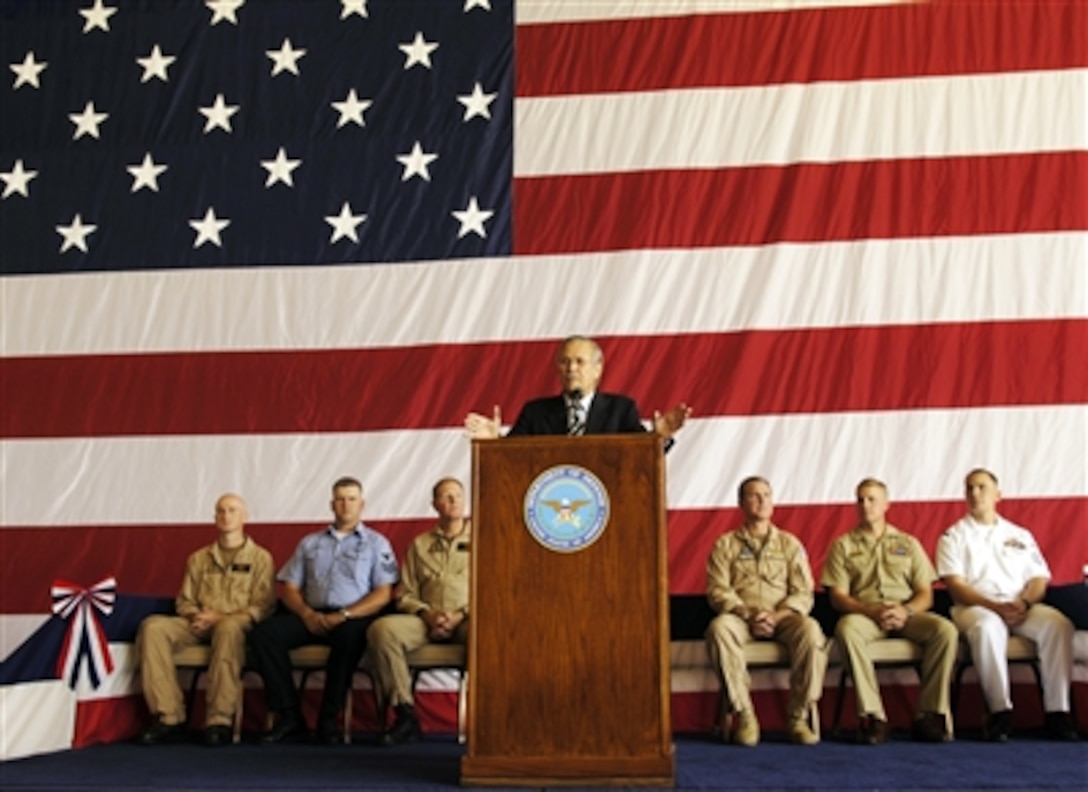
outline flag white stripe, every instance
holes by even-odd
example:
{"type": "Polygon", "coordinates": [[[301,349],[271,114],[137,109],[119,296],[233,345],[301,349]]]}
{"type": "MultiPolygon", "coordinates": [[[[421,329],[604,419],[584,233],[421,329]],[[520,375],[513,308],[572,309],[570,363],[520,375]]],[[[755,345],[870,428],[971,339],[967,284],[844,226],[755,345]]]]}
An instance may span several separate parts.
{"type": "MultiPolygon", "coordinates": [[[[41,680],[21,684],[0,686],[0,762],[47,752],[70,749],[75,731],[76,695],[61,680],[41,680]],[[26,717],[16,717],[25,712],[26,717]]],[[[6,618],[0,616],[0,631],[5,626],[6,618]]]]}
{"type": "Polygon", "coordinates": [[[662,333],[720,333],[751,329],[792,329],[1077,317],[1088,315],[1088,233],[1080,232],[883,240],[679,250],[661,250],[460,261],[434,264],[77,274],[4,279],[5,356],[147,352],[370,348],[565,337],[573,326],[592,335],[644,335],[662,333]],[[568,283],[577,282],[584,299],[570,300],[568,283]],[[399,316],[397,322],[375,322],[375,316],[399,316]],[[774,295],[774,299],[752,299],[753,294],[774,295]],[[320,316],[337,316],[336,322],[320,321],[320,316]]]}
{"type": "Polygon", "coordinates": [[[109,647],[114,665],[114,673],[102,676],[98,689],[93,687],[86,667],[82,668],[77,683],[76,694],[79,701],[98,701],[128,695],[139,694],[141,690],[138,653],[134,644],[121,642],[110,642],[109,647]]]}
{"type": "Polygon", "coordinates": [[[48,621],[53,618],[52,614],[45,615],[38,613],[23,615],[6,615],[0,623],[0,660],[5,660],[21,645],[48,621]]]}
{"type": "Polygon", "coordinates": [[[1088,405],[1071,405],[841,413],[836,414],[720,417],[695,422],[683,432],[683,450],[669,453],[669,505],[683,508],[735,506],[735,485],[747,475],[759,474],[775,483],[777,503],[816,504],[851,502],[854,484],[867,476],[882,478],[899,501],[961,500],[962,472],[980,466],[1002,471],[1004,497],[1082,497],[1088,493],[1088,473],[1082,461],[1088,445],[1088,405]],[[1064,438],[1064,442],[1040,442],[1040,438],[1064,438]]]}
{"type": "Polygon", "coordinates": [[[827,8],[856,7],[875,7],[889,5],[905,4],[913,0],[517,0],[517,21],[519,25],[610,20],[658,17],[673,17],[697,14],[771,12],[827,8]]]}
{"type": "Polygon", "coordinates": [[[1070,108],[1082,105],[1088,92],[1088,69],[957,76],[945,76],[751,87],[705,88],[518,99],[516,105],[514,173],[518,177],[672,169],[718,168],[892,159],[1048,152],[1082,149],[1088,145],[1088,126],[1070,108]]]}
{"type": "MultiPolygon", "coordinates": [[[[5,441],[0,444],[3,479],[8,492],[1,519],[4,525],[163,524],[211,521],[209,505],[225,490],[245,494],[255,522],[322,522],[328,518],[328,484],[344,473],[359,476],[367,488],[367,515],[373,519],[425,519],[433,515],[426,492],[418,483],[450,474],[470,482],[470,445],[460,429],[295,435],[177,436],[5,441]]],[[[756,471],[776,482],[776,498],[782,505],[848,502],[853,485],[867,474],[885,477],[898,500],[959,500],[961,471],[983,464],[1002,471],[1006,497],[1083,497],[1088,491],[1083,455],[1088,439],[1088,405],[1068,405],[692,419],[668,457],[668,505],[674,509],[734,506],[736,482],[756,471]],[[1040,438],[1063,438],[1063,442],[1040,442],[1040,438]]]]}

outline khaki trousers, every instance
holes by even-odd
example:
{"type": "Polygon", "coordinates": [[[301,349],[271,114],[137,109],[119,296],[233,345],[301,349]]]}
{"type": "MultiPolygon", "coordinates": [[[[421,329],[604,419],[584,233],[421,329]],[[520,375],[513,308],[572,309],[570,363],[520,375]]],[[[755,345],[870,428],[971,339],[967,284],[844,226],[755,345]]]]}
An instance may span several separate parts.
{"type": "MultiPolygon", "coordinates": [[[[367,635],[368,659],[375,676],[375,681],[385,701],[391,706],[413,703],[410,674],[407,658],[408,653],[430,642],[425,621],[418,616],[410,614],[390,614],[377,619],[370,627],[367,635]]],[[[466,643],[468,632],[467,618],[458,627],[449,642],[462,644],[466,643]]]]}
{"type": "Polygon", "coordinates": [[[868,648],[870,643],[888,636],[907,639],[920,646],[922,651],[919,711],[948,716],[950,712],[950,686],[958,648],[958,632],[952,622],[934,613],[916,613],[897,631],[885,632],[868,616],[861,614],[846,614],[840,618],[836,627],[836,636],[841,645],[854,682],[858,715],[872,714],[881,720],[887,720],[878,685],[875,668],[869,657],[868,648]]]}
{"type": "MultiPolygon", "coordinates": [[[[778,622],[773,639],[786,647],[790,658],[790,689],[788,712],[790,720],[807,720],[811,705],[818,701],[822,694],[827,663],[826,639],[817,621],[806,615],[792,613],[778,622]]],[[[750,691],[751,682],[744,655],[744,646],[754,640],[746,621],[735,615],[727,613],[717,616],[709,625],[706,636],[711,658],[719,672],[732,711],[752,710],[750,691]]]]}
{"type": "Polygon", "coordinates": [[[245,658],[245,639],[250,623],[249,615],[224,616],[206,639],[192,634],[187,618],[154,614],[142,622],[137,637],[143,692],[150,712],[169,726],[186,721],[183,695],[178,682],[174,658],[175,651],[202,643],[211,645],[211,656],[207,673],[206,726],[231,725],[242,691],[241,673],[245,658]]]}

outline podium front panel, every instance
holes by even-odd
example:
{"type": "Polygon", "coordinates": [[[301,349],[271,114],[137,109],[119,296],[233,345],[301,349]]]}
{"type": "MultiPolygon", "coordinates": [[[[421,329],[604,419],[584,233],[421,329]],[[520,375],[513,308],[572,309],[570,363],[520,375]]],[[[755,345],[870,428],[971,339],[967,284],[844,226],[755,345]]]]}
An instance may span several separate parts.
{"type": "MultiPolygon", "coordinates": [[[[462,782],[543,785],[561,783],[672,784],[673,760],[669,704],[667,546],[665,533],[664,466],[660,439],[650,435],[565,438],[514,438],[473,443],[473,542],[467,731],[469,744],[462,765],[462,782]],[[534,484],[557,470],[587,471],[601,486],[607,502],[607,521],[598,537],[585,547],[555,549],[531,531],[526,518],[527,499],[534,484]]],[[[539,498],[535,505],[556,523],[575,524],[596,507],[579,502],[571,506],[539,498]]]]}

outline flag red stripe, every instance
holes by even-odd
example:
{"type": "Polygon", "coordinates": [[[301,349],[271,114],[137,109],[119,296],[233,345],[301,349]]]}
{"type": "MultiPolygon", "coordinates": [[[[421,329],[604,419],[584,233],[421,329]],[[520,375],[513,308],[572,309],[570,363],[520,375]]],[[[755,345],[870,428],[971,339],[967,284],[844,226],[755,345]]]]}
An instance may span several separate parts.
{"type": "Polygon", "coordinates": [[[515,179],[515,252],[527,255],[652,248],[701,247],[867,239],[1037,232],[1088,229],[1088,151],[1020,155],[888,160],[826,164],[570,175],[515,179]]]}
{"type": "MultiPolygon", "coordinates": [[[[111,574],[117,578],[119,593],[173,597],[178,590],[187,554],[215,538],[213,525],[174,525],[80,526],[64,528],[30,528],[10,526],[0,532],[0,613],[48,613],[50,586],[55,575],[89,582],[111,574]],[[38,557],[45,546],[49,547],[50,565],[27,563],[27,559],[38,557]]],[[[1088,523],[1088,497],[1050,499],[1005,499],[1000,509],[1007,518],[1032,529],[1051,567],[1055,584],[1080,581],[1082,560],[1088,556],[1088,533],[1066,529],[1088,523]]],[[[716,536],[740,523],[737,509],[687,509],[668,512],[670,591],[675,594],[702,593],[705,585],[705,562],[716,536]]],[[[776,507],[774,522],[800,536],[805,542],[817,575],[832,539],[855,524],[852,493],[846,491],[841,503],[776,507]]],[[[888,519],[918,537],[931,556],[941,532],[965,513],[962,502],[929,501],[893,503],[888,519]]],[[[286,561],[303,535],[319,528],[320,524],[260,524],[248,526],[253,538],[271,551],[278,565],[286,561]]],[[[367,520],[367,524],[389,537],[400,560],[412,538],[429,528],[433,520],[367,520]]]]}
{"type": "Polygon", "coordinates": [[[75,748],[126,740],[134,736],[139,727],[146,719],[147,708],[142,696],[132,694],[125,696],[79,701],[76,705],[76,721],[72,743],[75,748]]]}
{"type": "MultiPolygon", "coordinates": [[[[57,528],[6,526],[0,532],[0,613],[47,613],[51,607],[50,585],[57,575],[89,583],[107,576],[115,576],[120,594],[174,597],[180,586],[188,554],[215,540],[215,527],[209,523],[205,525],[183,524],[82,525],[57,528]],[[28,563],[27,559],[39,557],[44,546],[52,547],[49,564],[28,563]]],[[[253,538],[272,553],[278,566],[286,562],[303,536],[322,527],[319,522],[300,524],[252,524],[246,528],[253,538]]],[[[388,537],[399,559],[403,558],[410,540],[433,525],[433,520],[370,521],[364,517],[365,522],[388,537]]]]}
{"type": "Polygon", "coordinates": [[[827,81],[1071,68],[1088,64],[1088,3],[956,2],[882,7],[800,10],[776,13],[744,13],[519,26],[517,33],[517,95],[523,97],[717,86],[750,86],[827,81]],[[986,42],[986,46],[965,47],[967,41],[986,42]]]}
{"type": "MultiPolygon", "coordinates": [[[[0,379],[20,386],[5,388],[2,431],[5,438],[358,431],[459,426],[467,411],[488,410],[495,401],[505,406],[507,422],[526,399],[555,389],[555,378],[548,363],[555,341],[410,347],[390,349],[8,358],[0,361],[0,379]],[[413,384],[400,398],[391,400],[381,384],[402,379],[413,384]],[[494,372],[485,380],[464,375],[472,371],[494,372]]],[[[1088,319],[1051,320],[762,331],[714,334],[601,338],[607,357],[606,387],[635,395],[646,415],[682,400],[694,404],[700,415],[744,415],[1009,405],[1088,403],[1088,370],[1063,364],[1088,346],[1088,319]],[[700,366],[674,366],[669,378],[644,378],[646,368],[666,361],[699,360],[700,366]],[[744,376],[769,362],[790,377],[744,376]]]]}

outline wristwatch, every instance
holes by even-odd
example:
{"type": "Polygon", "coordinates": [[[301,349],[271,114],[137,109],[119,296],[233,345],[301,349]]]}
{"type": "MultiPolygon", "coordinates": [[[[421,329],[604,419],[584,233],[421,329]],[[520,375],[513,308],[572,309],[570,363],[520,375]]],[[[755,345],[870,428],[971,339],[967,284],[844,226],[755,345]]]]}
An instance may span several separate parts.
{"type": "Polygon", "coordinates": [[[341,608],[340,613],[344,618],[346,620],[351,620],[353,617],[347,608],[341,608]]]}

